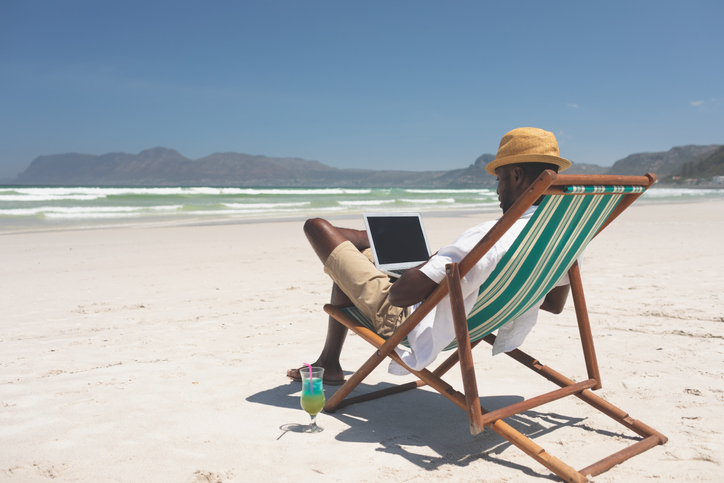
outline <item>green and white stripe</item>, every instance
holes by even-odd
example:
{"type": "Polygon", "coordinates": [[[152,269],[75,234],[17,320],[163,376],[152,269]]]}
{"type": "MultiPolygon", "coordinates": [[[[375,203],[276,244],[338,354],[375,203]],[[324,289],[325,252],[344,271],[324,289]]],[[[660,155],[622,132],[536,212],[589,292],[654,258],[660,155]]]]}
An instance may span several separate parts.
{"type": "Polygon", "coordinates": [[[563,192],[573,194],[596,193],[626,193],[624,194],[633,193],[642,193],[645,191],[645,187],[641,186],[621,186],[617,185],[609,186],[587,186],[574,185],[563,187],[563,192]]]}
{"type": "Polygon", "coordinates": [[[471,340],[476,340],[492,332],[508,322],[520,316],[540,301],[558,283],[622,198],[622,194],[607,195],[571,196],[547,196],[509,250],[480,288],[478,298],[468,317],[471,340]]]}
{"type": "MultiPolygon", "coordinates": [[[[554,195],[546,196],[511,247],[480,288],[478,297],[468,317],[468,325],[472,341],[479,339],[518,317],[540,302],[543,298],[560,280],[607,219],[625,194],[643,192],[645,188],[638,186],[568,186],[563,189],[568,194],[583,194],[587,196],[568,196],[554,195]]],[[[355,308],[343,309],[361,324],[373,330],[373,325],[355,308]]],[[[444,349],[452,349],[458,346],[454,341],[444,349]]]]}

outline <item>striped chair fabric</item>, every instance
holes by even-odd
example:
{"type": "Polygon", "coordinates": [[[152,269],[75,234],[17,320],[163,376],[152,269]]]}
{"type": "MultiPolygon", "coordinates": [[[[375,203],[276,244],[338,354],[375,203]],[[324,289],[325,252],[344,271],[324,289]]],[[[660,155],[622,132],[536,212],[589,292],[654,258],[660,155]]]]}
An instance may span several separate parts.
{"type": "MultiPolygon", "coordinates": [[[[543,200],[514,243],[480,288],[477,300],[468,316],[468,325],[471,342],[480,339],[520,316],[542,300],[564,275],[598,231],[625,194],[643,192],[644,188],[640,186],[564,186],[563,191],[566,195],[546,195],[543,200]]],[[[372,323],[356,306],[342,309],[360,324],[374,331],[372,323]]],[[[455,340],[443,350],[449,350],[458,347],[455,340]]],[[[408,345],[406,338],[402,345],[408,345]]]]}

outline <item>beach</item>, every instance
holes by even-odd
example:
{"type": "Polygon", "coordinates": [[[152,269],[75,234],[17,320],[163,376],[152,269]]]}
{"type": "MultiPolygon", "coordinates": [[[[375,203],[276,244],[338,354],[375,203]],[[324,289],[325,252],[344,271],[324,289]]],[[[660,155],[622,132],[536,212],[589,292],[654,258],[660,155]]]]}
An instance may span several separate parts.
{"type": "MultiPolygon", "coordinates": [[[[465,413],[437,393],[425,388],[319,415],[320,434],[303,434],[281,429],[285,424],[309,422],[299,405],[300,384],[285,378],[285,370],[315,360],[324,339],[330,282],[301,231],[302,221],[259,220],[231,223],[45,230],[0,234],[0,481],[189,482],[298,481],[485,481],[494,482],[549,481],[550,472],[490,430],[471,437],[465,413]]],[[[604,387],[598,394],[669,437],[668,441],[590,480],[597,482],[646,481],[719,481],[724,452],[724,252],[724,199],[635,204],[589,245],[582,263],[583,279],[604,387]]],[[[553,403],[512,418],[510,424],[574,468],[582,468],[632,442],[632,433],[574,400],[553,403]]],[[[571,299],[561,315],[542,314],[522,349],[575,380],[586,379],[571,299]]],[[[489,409],[552,389],[552,385],[503,355],[493,357],[483,344],[474,351],[482,405],[489,409]]],[[[433,252],[476,223],[498,217],[498,213],[436,213],[424,218],[433,252]]],[[[348,336],[342,361],[346,371],[354,371],[374,350],[356,336],[348,336]]],[[[362,386],[366,388],[413,380],[387,374],[385,363],[362,386]]],[[[347,215],[334,221],[350,228],[362,228],[361,216],[347,215]]],[[[461,390],[458,368],[451,371],[449,381],[461,390]]],[[[327,385],[327,397],[336,389],[327,385]]]]}

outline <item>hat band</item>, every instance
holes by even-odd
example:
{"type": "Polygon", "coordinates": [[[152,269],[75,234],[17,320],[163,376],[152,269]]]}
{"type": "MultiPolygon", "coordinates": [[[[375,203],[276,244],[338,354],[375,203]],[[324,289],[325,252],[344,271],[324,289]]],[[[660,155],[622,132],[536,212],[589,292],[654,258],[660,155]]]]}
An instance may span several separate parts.
{"type": "Polygon", "coordinates": [[[494,176],[496,175],[495,170],[499,167],[512,164],[523,163],[534,163],[534,162],[550,164],[558,166],[560,172],[570,167],[572,163],[568,160],[557,156],[541,154],[519,154],[496,159],[490,162],[486,167],[486,171],[490,174],[494,176]]]}

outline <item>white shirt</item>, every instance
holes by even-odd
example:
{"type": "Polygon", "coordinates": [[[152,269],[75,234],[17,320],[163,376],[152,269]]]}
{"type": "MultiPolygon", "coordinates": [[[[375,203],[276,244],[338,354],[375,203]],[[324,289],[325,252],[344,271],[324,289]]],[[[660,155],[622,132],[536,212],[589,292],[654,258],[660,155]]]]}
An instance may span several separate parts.
{"type": "MultiPolygon", "coordinates": [[[[455,339],[455,335],[449,296],[446,296],[408,335],[410,350],[400,347],[396,349],[405,364],[415,370],[420,370],[434,361],[443,348],[455,339]]],[[[537,207],[533,206],[527,210],[475,266],[460,280],[466,315],[470,312],[476,300],[480,287],[506,253],[525,226],[537,207]]],[[[439,284],[446,276],[445,266],[450,263],[459,263],[498,221],[494,220],[477,225],[466,231],[451,244],[443,248],[426,263],[420,270],[433,281],[439,284]]],[[[493,355],[515,349],[521,344],[536,322],[540,303],[536,303],[529,311],[500,328],[493,350],[493,355]]],[[[408,372],[393,361],[390,365],[389,372],[395,374],[404,374],[408,372]]]]}

